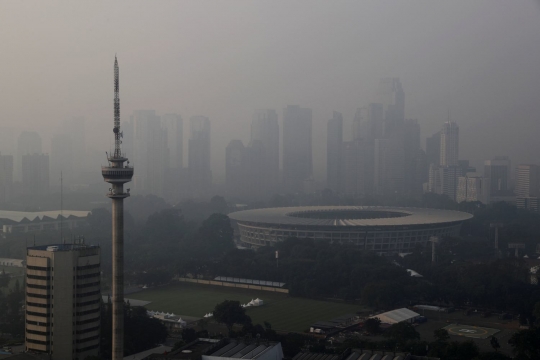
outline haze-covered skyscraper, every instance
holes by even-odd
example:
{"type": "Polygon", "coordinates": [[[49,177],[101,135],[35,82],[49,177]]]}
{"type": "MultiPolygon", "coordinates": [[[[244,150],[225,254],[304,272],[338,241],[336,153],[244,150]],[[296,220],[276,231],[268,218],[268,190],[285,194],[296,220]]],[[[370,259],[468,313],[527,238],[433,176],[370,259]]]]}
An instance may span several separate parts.
{"type": "Polygon", "coordinates": [[[42,140],[38,133],[33,131],[24,131],[18,136],[17,147],[17,152],[15,162],[15,175],[14,177],[17,182],[22,180],[22,155],[42,154],[42,140]]]}
{"type": "Polygon", "coordinates": [[[308,108],[302,108],[297,105],[288,105],[283,111],[283,183],[285,191],[296,193],[304,191],[304,181],[309,179],[312,175],[312,110],[308,108]]]}
{"type": "Polygon", "coordinates": [[[163,127],[159,116],[156,115],[154,110],[136,110],[130,118],[133,124],[134,142],[133,140],[134,153],[133,162],[137,164],[138,170],[134,177],[135,188],[139,193],[146,194],[151,194],[163,197],[164,193],[165,176],[169,158],[168,156],[167,129],[163,127]]]}
{"type": "Polygon", "coordinates": [[[508,191],[509,187],[511,163],[508,157],[496,157],[492,160],[486,160],[484,163],[484,177],[489,179],[489,185],[490,195],[495,195],[495,196],[503,194],[508,191]]]}
{"type": "Polygon", "coordinates": [[[48,194],[49,190],[49,156],[45,154],[39,154],[35,153],[22,156],[22,185],[24,193],[28,195],[40,196],[48,194]]]}
{"type": "Polygon", "coordinates": [[[226,180],[227,194],[229,197],[236,198],[241,197],[245,194],[246,186],[246,149],[241,140],[234,139],[230,141],[226,148],[226,180]]]}
{"type": "Polygon", "coordinates": [[[430,137],[426,137],[426,158],[429,165],[434,164],[432,165],[439,166],[440,164],[441,142],[441,132],[438,132],[430,137]]]}
{"type": "Polygon", "coordinates": [[[211,157],[210,154],[210,128],[211,130],[210,120],[204,116],[192,116],[190,119],[190,137],[188,145],[188,168],[191,193],[197,197],[208,197],[212,184],[212,176],[210,162],[211,157]]]}
{"type": "Polygon", "coordinates": [[[275,191],[279,182],[279,131],[278,116],[275,110],[269,109],[265,109],[261,110],[256,110],[253,116],[251,127],[251,134],[250,145],[257,141],[261,142],[264,152],[264,165],[265,179],[263,184],[261,184],[263,192],[275,191]]]}
{"type": "Polygon", "coordinates": [[[0,152],[0,204],[8,201],[11,199],[13,182],[13,155],[2,155],[0,152]]]}
{"type": "Polygon", "coordinates": [[[357,139],[352,141],[342,142],[340,160],[340,171],[338,179],[339,181],[339,190],[341,193],[356,197],[365,195],[365,160],[364,141],[361,139],[357,139]]]}
{"type": "Polygon", "coordinates": [[[339,192],[340,187],[342,146],[343,142],[343,117],[341,113],[334,111],[332,119],[329,120],[327,126],[327,187],[335,192],[339,192]]]}
{"type": "Polygon", "coordinates": [[[384,78],[380,80],[379,88],[377,94],[378,101],[377,102],[383,105],[383,114],[385,121],[385,132],[387,135],[395,130],[396,125],[404,121],[405,117],[404,106],[405,108],[405,95],[399,78],[384,78]]]}
{"type": "Polygon", "coordinates": [[[177,114],[166,114],[161,117],[162,125],[166,129],[167,133],[168,158],[168,162],[167,166],[171,169],[176,169],[178,170],[183,168],[183,120],[181,116],[177,114]]]}
{"type": "Polygon", "coordinates": [[[443,124],[443,126],[440,137],[440,166],[457,166],[459,158],[459,128],[455,122],[451,121],[448,121],[443,124]]]}

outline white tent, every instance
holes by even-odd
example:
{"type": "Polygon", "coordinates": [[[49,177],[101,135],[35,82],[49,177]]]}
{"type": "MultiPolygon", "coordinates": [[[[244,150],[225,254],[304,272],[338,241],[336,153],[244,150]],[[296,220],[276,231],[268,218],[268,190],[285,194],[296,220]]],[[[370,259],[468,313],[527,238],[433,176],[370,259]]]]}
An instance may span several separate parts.
{"type": "Polygon", "coordinates": [[[415,322],[413,321],[421,315],[406,308],[402,308],[369,317],[372,318],[378,318],[383,323],[390,324],[394,324],[406,321],[410,323],[415,322]]]}
{"type": "Polygon", "coordinates": [[[253,301],[253,306],[262,306],[264,302],[260,299],[258,298],[253,301]]]}

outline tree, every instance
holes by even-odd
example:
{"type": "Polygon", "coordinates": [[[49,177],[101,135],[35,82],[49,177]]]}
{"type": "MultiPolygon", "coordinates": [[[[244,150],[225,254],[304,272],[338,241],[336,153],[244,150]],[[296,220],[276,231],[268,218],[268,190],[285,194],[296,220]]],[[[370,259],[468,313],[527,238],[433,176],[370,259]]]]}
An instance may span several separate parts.
{"type": "Polygon", "coordinates": [[[401,322],[392,325],[386,333],[389,337],[393,339],[399,343],[404,343],[410,340],[420,339],[420,335],[416,330],[410,323],[406,322],[401,322]]]}
{"type": "Polygon", "coordinates": [[[450,336],[447,330],[445,329],[436,329],[438,330],[434,330],[434,336],[437,342],[445,342],[449,340],[450,338],[450,336]]]}
{"type": "Polygon", "coordinates": [[[529,360],[536,359],[540,359],[540,328],[532,328],[534,329],[521,330],[513,334],[509,340],[509,344],[513,347],[513,352],[516,356],[516,359],[524,359],[529,360]]]}
{"type": "Polygon", "coordinates": [[[490,343],[496,353],[500,347],[500,345],[498,339],[494,336],[492,336],[490,340],[490,343]]]}
{"type": "Polygon", "coordinates": [[[375,317],[376,318],[368,318],[364,323],[364,329],[370,333],[373,334],[378,333],[380,330],[380,326],[381,322],[380,319],[375,317]]]}
{"type": "Polygon", "coordinates": [[[226,325],[227,328],[230,334],[234,324],[241,324],[243,325],[251,323],[251,318],[245,314],[245,309],[241,306],[239,301],[225,300],[223,303],[217,304],[214,310],[213,315],[214,319],[218,322],[226,325]]]}
{"type": "Polygon", "coordinates": [[[195,329],[193,328],[184,328],[182,332],[182,339],[185,343],[189,343],[197,339],[197,335],[195,329]]]}

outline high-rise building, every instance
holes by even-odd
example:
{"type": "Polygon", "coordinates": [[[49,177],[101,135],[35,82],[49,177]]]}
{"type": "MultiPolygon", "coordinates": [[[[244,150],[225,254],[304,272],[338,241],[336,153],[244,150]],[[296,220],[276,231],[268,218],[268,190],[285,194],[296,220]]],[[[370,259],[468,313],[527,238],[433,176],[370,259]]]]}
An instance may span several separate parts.
{"type": "Polygon", "coordinates": [[[0,155],[0,203],[8,202],[11,198],[13,182],[13,155],[0,155]]]}
{"type": "Polygon", "coordinates": [[[441,132],[438,132],[430,137],[426,137],[426,158],[429,165],[433,164],[436,166],[440,166],[441,150],[441,132]]]}
{"type": "Polygon", "coordinates": [[[41,138],[37,132],[29,131],[24,131],[18,136],[17,146],[17,150],[15,162],[15,173],[14,177],[17,182],[22,180],[22,155],[42,154],[42,142],[41,138]]]}
{"type": "Polygon", "coordinates": [[[27,195],[44,195],[49,193],[49,155],[43,154],[22,155],[22,182],[23,192],[27,195]]]}
{"type": "Polygon", "coordinates": [[[404,163],[403,142],[398,138],[387,138],[383,139],[376,139],[374,143],[374,190],[377,195],[396,196],[403,193],[404,185],[404,178],[405,168],[404,163]]]}
{"type": "Polygon", "coordinates": [[[440,166],[457,166],[459,158],[459,128],[456,123],[451,121],[446,121],[443,126],[440,137],[440,166]]]}
{"type": "Polygon", "coordinates": [[[340,171],[338,179],[339,183],[339,190],[341,193],[356,197],[365,195],[365,159],[364,142],[362,139],[352,140],[353,141],[342,142],[342,147],[340,163],[340,171]]]}
{"type": "Polygon", "coordinates": [[[474,202],[478,201],[487,204],[490,202],[489,195],[490,195],[489,188],[489,181],[481,176],[477,174],[466,174],[468,175],[458,177],[458,183],[456,199],[457,202],[460,203],[465,201],[470,202],[474,202]]]}
{"type": "Polygon", "coordinates": [[[416,197],[420,197],[422,193],[422,180],[417,176],[419,156],[421,155],[419,152],[421,148],[420,141],[420,126],[418,123],[417,119],[405,119],[403,126],[403,147],[404,169],[404,191],[411,196],[416,197]]]}
{"type": "Polygon", "coordinates": [[[246,169],[247,165],[246,154],[246,149],[241,140],[231,140],[226,149],[226,178],[227,196],[235,198],[245,196],[247,178],[247,173],[246,169]]]}
{"type": "Polygon", "coordinates": [[[84,359],[91,356],[97,356],[99,352],[101,312],[100,271],[100,247],[81,244],[59,244],[57,245],[31,247],[27,249],[26,263],[25,346],[27,351],[46,353],[52,360],[77,359],[84,359]]]}
{"type": "Polygon", "coordinates": [[[313,167],[312,160],[312,110],[308,108],[302,108],[297,105],[288,105],[283,111],[283,184],[286,191],[297,193],[304,191],[304,181],[312,178],[313,167]]]}
{"type": "Polygon", "coordinates": [[[71,184],[74,180],[75,175],[74,171],[75,161],[75,154],[73,150],[73,145],[71,137],[66,134],[55,134],[51,140],[50,171],[51,186],[59,186],[62,173],[63,184],[71,184]]]}
{"type": "Polygon", "coordinates": [[[404,106],[405,108],[405,97],[401,82],[400,82],[399,78],[384,78],[380,80],[378,92],[378,100],[377,102],[383,105],[383,115],[386,123],[385,130],[388,134],[392,132],[395,125],[404,121],[405,117],[404,106]]]}
{"type": "Polygon", "coordinates": [[[181,116],[176,114],[166,114],[161,117],[162,125],[166,129],[167,133],[168,159],[169,161],[167,165],[170,169],[183,169],[183,120],[181,116]]]}
{"type": "Polygon", "coordinates": [[[343,117],[341,113],[334,111],[333,114],[333,118],[328,121],[327,128],[327,187],[335,192],[340,192],[341,165],[341,161],[343,141],[343,117]]]}
{"type": "Polygon", "coordinates": [[[530,164],[521,164],[517,166],[516,181],[516,185],[515,192],[517,197],[536,197],[540,196],[540,168],[538,165],[530,164]]]}
{"type": "Polygon", "coordinates": [[[210,154],[210,120],[204,116],[192,116],[190,119],[190,137],[188,145],[188,168],[191,193],[197,197],[207,197],[212,185],[212,176],[210,162],[211,157],[210,154]]]}
{"type": "Polygon", "coordinates": [[[495,196],[506,193],[509,189],[510,171],[511,165],[510,160],[506,157],[497,157],[492,160],[486,160],[484,163],[484,177],[487,178],[490,184],[490,194],[495,196]]]}
{"type": "Polygon", "coordinates": [[[146,194],[152,194],[163,197],[166,172],[169,164],[168,137],[167,129],[162,124],[159,116],[156,115],[154,110],[136,110],[131,117],[133,124],[134,140],[133,144],[134,148],[134,152],[133,163],[137,164],[138,171],[134,178],[134,187],[139,193],[146,194]]]}
{"type": "Polygon", "coordinates": [[[264,181],[261,185],[263,192],[271,192],[276,191],[279,181],[279,131],[278,116],[276,111],[271,109],[264,109],[262,110],[256,110],[253,116],[251,127],[251,134],[250,145],[257,141],[262,144],[264,152],[264,169],[265,177],[264,181]]]}

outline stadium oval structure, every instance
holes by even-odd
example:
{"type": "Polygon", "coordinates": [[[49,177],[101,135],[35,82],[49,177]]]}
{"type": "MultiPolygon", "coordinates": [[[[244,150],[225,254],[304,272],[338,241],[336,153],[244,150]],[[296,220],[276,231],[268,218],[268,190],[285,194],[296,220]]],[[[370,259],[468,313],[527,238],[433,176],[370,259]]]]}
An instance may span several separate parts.
{"type": "Polygon", "coordinates": [[[296,207],[268,208],[240,211],[229,214],[230,219],[236,223],[240,241],[243,245],[254,248],[273,245],[290,237],[309,238],[347,245],[352,245],[360,249],[371,250],[383,255],[389,255],[409,251],[418,246],[425,246],[432,236],[444,237],[451,236],[458,236],[463,222],[472,218],[471,214],[463,212],[437,209],[372,206],[316,206],[312,207],[296,207]]]}

